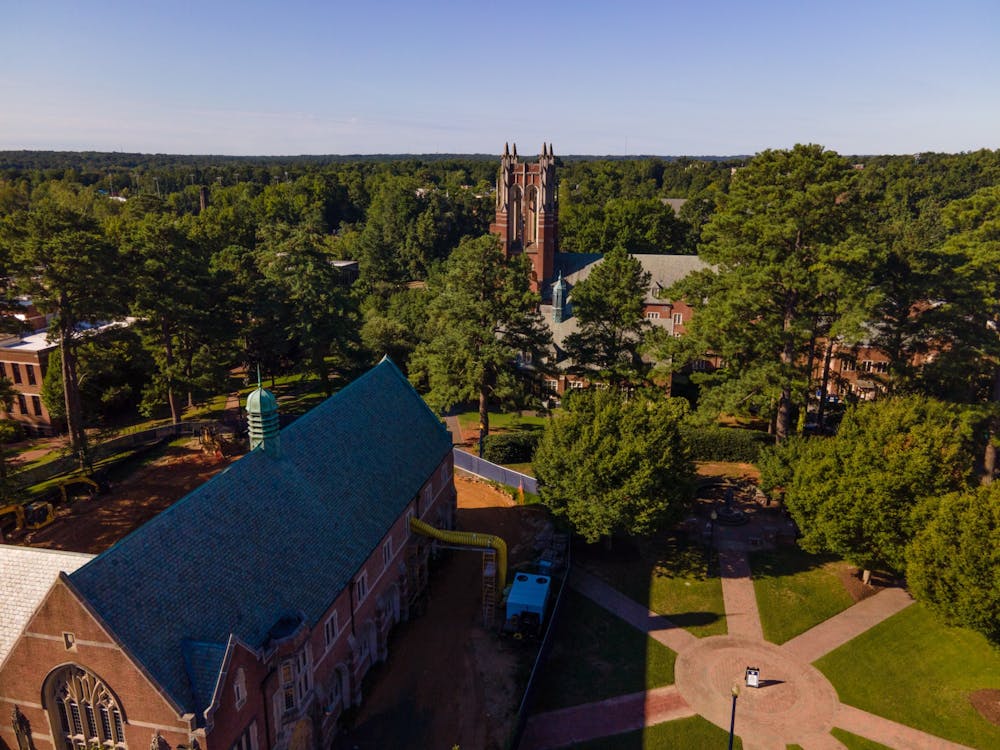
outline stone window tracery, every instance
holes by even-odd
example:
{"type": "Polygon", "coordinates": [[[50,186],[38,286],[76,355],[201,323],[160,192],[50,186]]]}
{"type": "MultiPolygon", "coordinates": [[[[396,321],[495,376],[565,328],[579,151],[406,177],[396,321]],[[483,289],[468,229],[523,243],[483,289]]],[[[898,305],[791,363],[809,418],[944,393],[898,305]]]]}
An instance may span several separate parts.
{"type": "Polygon", "coordinates": [[[114,695],[104,682],[88,671],[75,665],[69,665],[50,675],[46,682],[48,687],[46,696],[53,727],[53,737],[58,750],[94,750],[98,748],[109,750],[127,750],[122,711],[114,695]]]}

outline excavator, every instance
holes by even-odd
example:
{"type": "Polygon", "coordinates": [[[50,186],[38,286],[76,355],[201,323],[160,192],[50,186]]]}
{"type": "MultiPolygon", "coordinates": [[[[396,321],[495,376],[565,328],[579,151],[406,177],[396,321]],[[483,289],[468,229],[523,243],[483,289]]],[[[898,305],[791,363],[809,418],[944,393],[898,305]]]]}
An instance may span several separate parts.
{"type": "Polygon", "coordinates": [[[21,534],[25,529],[32,530],[40,529],[52,523],[55,519],[52,503],[37,501],[26,504],[13,504],[0,507],[0,542],[12,534],[21,534]]]}
{"type": "Polygon", "coordinates": [[[106,484],[86,475],[76,475],[62,479],[41,498],[29,503],[16,503],[0,506],[0,542],[12,535],[18,535],[28,530],[37,530],[49,525],[55,520],[54,505],[59,504],[63,505],[83,499],[93,498],[103,490],[107,488],[106,484]]]}

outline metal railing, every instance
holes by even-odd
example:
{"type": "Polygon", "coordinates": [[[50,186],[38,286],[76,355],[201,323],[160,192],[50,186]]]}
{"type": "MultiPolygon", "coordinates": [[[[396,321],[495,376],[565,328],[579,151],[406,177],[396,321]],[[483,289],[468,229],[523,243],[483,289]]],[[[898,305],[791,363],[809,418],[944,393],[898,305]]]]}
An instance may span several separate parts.
{"type": "MultiPolygon", "coordinates": [[[[91,460],[97,461],[128,449],[152,445],[165,439],[198,434],[206,427],[224,433],[232,433],[231,429],[214,420],[195,420],[165,425],[140,431],[128,433],[92,446],[89,451],[91,460]]],[[[79,466],[79,460],[74,456],[66,456],[45,463],[39,466],[17,472],[11,477],[22,486],[30,486],[64,474],[74,472],[79,466]]]]}

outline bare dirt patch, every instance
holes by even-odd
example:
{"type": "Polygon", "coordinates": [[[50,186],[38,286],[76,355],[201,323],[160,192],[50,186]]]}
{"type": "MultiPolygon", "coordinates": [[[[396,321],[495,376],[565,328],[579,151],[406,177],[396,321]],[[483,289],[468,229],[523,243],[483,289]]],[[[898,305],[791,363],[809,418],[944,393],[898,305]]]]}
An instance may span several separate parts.
{"type": "Polygon", "coordinates": [[[760,478],[760,472],[754,464],[741,462],[711,462],[705,461],[696,463],[697,477],[704,478],[733,479],[757,484],[760,478]]]}
{"type": "MultiPolygon", "coordinates": [[[[366,682],[364,702],[335,745],[342,750],[369,750],[391,748],[398,750],[450,750],[454,746],[487,750],[504,747],[511,730],[526,676],[535,653],[533,644],[499,636],[495,629],[483,628],[481,604],[481,554],[474,552],[451,551],[431,573],[426,611],[396,628],[390,644],[389,661],[375,670],[366,682]]],[[[500,535],[508,543],[511,569],[534,558],[533,542],[550,521],[542,508],[515,506],[508,496],[483,483],[457,477],[459,529],[500,535]]]]}
{"type": "Polygon", "coordinates": [[[873,573],[869,583],[865,584],[862,579],[862,571],[855,567],[839,564],[837,568],[839,579],[846,590],[855,602],[865,599],[894,584],[891,580],[877,573],[873,573]]]}
{"type": "Polygon", "coordinates": [[[980,715],[995,725],[1000,725],[1000,689],[982,689],[970,693],[969,698],[970,702],[980,715]]]}
{"type": "Polygon", "coordinates": [[[164,454],[131,474],[128,478],[114,485],[111,490],[92,499],[57,508],[55,522],[44,528],[30,532],[16,544],[97,554],[103,551],[228,466],[236,457],[205,456],[199,448],[197,439],[186,446],[167,448],[164,454]]]}

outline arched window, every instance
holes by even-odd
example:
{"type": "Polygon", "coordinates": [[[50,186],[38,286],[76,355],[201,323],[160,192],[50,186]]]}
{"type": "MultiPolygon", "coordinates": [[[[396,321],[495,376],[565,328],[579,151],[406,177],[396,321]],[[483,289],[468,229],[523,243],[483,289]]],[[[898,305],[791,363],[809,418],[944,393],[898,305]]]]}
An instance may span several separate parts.
{"type": "Polygon", "coordinates": [[[88,671],[76,665],[66,665],[52,672],[45,681],[45,699],[52,726],[54,743],[58,750],[92,750],[97,747],[109,750],[126,750],[123,714],[117,700],[111,690],[97,677],[88,671]]]}

